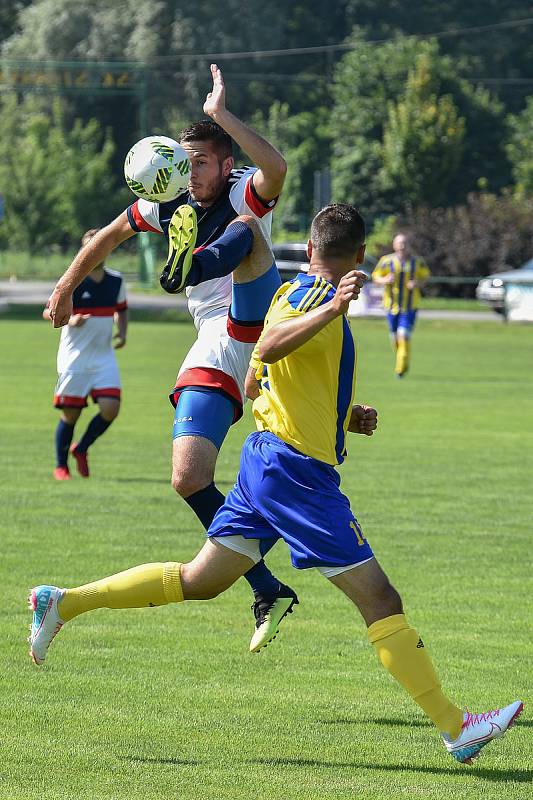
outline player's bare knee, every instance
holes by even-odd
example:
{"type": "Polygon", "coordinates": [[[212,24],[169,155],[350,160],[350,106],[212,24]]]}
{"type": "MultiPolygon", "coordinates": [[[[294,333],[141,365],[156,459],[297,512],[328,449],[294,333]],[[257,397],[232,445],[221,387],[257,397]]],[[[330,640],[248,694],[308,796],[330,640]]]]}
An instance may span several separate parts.
{"type": "Polygon", "coordinates": [[[65,423],[71,426],[75,425],[81,414],[81,409],[75,408],[77,409],[66,408],[62,410],[61,417],[65,423]]]}
{"type": "Polygon", "coordinates": [[[383,611],[385,616],[390,616],[403,613],[403,606],[401,598],[399,594],[392,584],[386,579],[381,586],[377,588],[376,597],[376,603],[383,611]]]}
{"type": "Polygon", "coordinates": [[[120,406],[120,400],[113,398],[101,398],[98,402],[99,410],[100,414],[105,421],[109,423],[113,422],[119,414],[120,406]]]}
{"type": "Polygon", "coordinates": [[[230,224],[237,222],[241,222],[245,224],[255,233],[259,229],[255,218],[250,215],[242,214],[235,218],[230,224]]]}
{"type": "Polygon", "coordinates": [[[195,473],[185,469],[174,468],[172,473],[171,484],[175,492],[183,498],[186,498],[195,493],[207,487],[213,480],[213,476],[207,476],[201,473],[195,473]]]}
{"type": "Polygon", "coordinates": [[[111,409],[106,409],[105,411],[101,411],[100,413],[102,417],[105,421],[110,423],[114,421],[117,417],[119,413],[120,405],[115,408],[111,409]]]}

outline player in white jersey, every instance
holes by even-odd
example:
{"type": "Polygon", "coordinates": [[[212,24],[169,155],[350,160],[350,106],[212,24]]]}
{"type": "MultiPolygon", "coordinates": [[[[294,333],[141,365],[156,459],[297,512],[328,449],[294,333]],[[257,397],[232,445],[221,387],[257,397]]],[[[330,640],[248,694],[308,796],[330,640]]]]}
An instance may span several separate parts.
{"type": "MultiPolygon", "coordinates": [[[[54,397],[54,406],[61,410],[61,417],[56,429],[56,465],[53,476],[58,480],[70,480],[68,461],[69,452],[75,457],[78,471],[85,478],[89,477],[87,451],[94,441],[105,432],[119,413],[121,396],[121,384],[117,361],[114,350],[124,346],[126,341],[128,317],[125,287],[121,274],[99,263],[73,293],[73,311],[68,324],[62,329],[57,358],[58,379],[54,397]],[[71,446],[75,427],[89,395],[99,407],[99,413],[93,417],[81,439],[71,446]],[[116,319],[118,330],[113,348],[113,327],[116,319]]],[[[86,232],[82,239],[82,246],[91,240],[98,230],[93,229],[86,232]]],[[[42,314],[45,319],[50,319],[50,313],[47,307],[42,314]]]]}
{"type": "MultiPolygon", "coordinates": [[[[191,176],[187,191],[171,203],[155,204],[136,201],[81,251],[58,283],[49,301],[54,326],[59,327],[68,320],[72,291],[94,266],[124,241],[139,231],[163,232],[169,240],[169,258],[161,276],[161,285],[169,292],[185,290],[199,335],[180,370],[171,397],[176,406],[173,435],[172,484],[177,493],[189,504],[207,530],[224,497],[213,481],[219,449],[232,423],[240,419],[244,397],[244,381],[251,349],[258,337],[272,296],[281,282],[275,266],[260,275],[253,272],[253,259],[245,259],[252,247],[256,230],[270,238],[271,213],[285,180],[286,162],[278,151],[226,109],[224,81],[217,65],[211,65],[213,87],[202,108],[210,118],[185,129],[179,138],[191,161],[191,176]],[[235,141],[257,167],[235,170],[231,142],[235,141]],[[241,221],[230,223],[243,213],[250,224],[241,221]],[[184,250],[181,246],[184,236],[188,243],[184,250]]],[[[268,641],[290,602],[297,600],[293,591],[281,584],[261,561],[246,576],[255,594],[256,641],[268,641]]]]}

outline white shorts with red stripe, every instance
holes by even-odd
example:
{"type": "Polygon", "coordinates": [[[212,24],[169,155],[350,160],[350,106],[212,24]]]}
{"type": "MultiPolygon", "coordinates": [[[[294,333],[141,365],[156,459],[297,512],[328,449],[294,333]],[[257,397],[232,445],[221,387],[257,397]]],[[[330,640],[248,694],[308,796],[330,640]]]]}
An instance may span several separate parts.
{"type": "Polygon", "coordinates": [[[59,408],[66,407],[74,407],[83,408],[87,406],[87,399],[89,395],[95,400],[101,397],[115,398],[120,400],[121,394],[121,381],[117,363],[113,353],[113,357],[103,362],[97,369],[82,371],[67,370],[59,375],[54,395],[54,406],[59,408]]]}
{"type": "Polygon", "coordinates": [[[198,330],[198,337],[188,353],[179,371],[176,382],[176,390],[173,396],[175,403],[180,390],[187,386],[195,386],[210,387],[227,395],[233,400],[236,406],[235,422],[242,414],[242,407],[245,401],[244,384],[251,356],[260,331],[257,325],[249,326],[230,320],[226,309],[221,309],[218,313],[203,319],[198,330]]]}

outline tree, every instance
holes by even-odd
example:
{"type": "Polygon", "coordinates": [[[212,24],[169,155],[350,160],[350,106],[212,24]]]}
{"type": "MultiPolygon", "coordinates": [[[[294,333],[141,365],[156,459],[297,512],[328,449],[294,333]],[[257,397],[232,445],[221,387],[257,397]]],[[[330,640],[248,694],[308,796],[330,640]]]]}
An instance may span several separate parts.
{"type": "Polygon", "coordinates": [[[459,116],[451,95],[440,95],[440,80],[432,71],[432,62],[428,53],[422,53],[417,59],[413,70],[409,73],[405,93],[401,101],[388,103],[388,115],[383,132],[383,164],[381,175],[383,186],[391,190],[407,204],[413,206],[425,204],[440,205],[446,202],[456,178],[457,169],[462,158],[465,129],[465,119],[459,116]]]}
{"type": "Polygon", "coordinates": [[[31,0],[0,0],[0,42],[6,39],[13,34],[17,25],[18,15],[23,8],[31,3],[31,0]]]}
{"type": "Polygon", "coordinates": [[[512,165],[513,174],[516,184],[516,191],[519,196],[526,196],[533,197],[533,139],[531,134],[533,129],[533,95],[527,99],[526,107],[520,114],[508,117],[508,121],[511,134],[507,147],[507,153],[512,165]]]}
{"type": "MultiPolygon", "coordinates": [[[[471,193],[465,203],[451,208],[435,208],[421,207],[410,212],[398,221],[403,230],[409,231],[415,251],[424,254],[430,264],[433,274],[473,278],[519,266],[531,257],[531,245],[533,234],[533,201],[517,199],[508,193],[498,197],[488,193],[471,193]]],[[[474,285],[458,285],[450,290],[459,294],[472,294],[474,285]]]]}
{"type": "MultiPolygon", "coordinates": [[[[333,86],[334,106],[332,114],[333,183],[335,199],[358,203],[369,215],[395,213],[399,203],[404,206],[406,198],[397,196],[383,180],[384,137],[387,124],[395,126],[399,133],[401,114],[404,126],[407,108],[397,112],[394,121],[390,117],[390,109],[405,102],[409,74],[417,60],[424,57],[427,71],[438,83],[440,96],[450,96],[441,106],[440,114],[453,111],[455,123],[464,118],[462,157],[456,169],[456,182],[449,184],[445,204],[450,205],[463,201],[468,192],[483,186],[493,191],[499,191],[510,182],[510,167],[503,148],[505,125],[502,105],[485,90],[472,85],[463,76],[469,65],[442,55],[436,41],[408,39],[401,37],[378,46],[365,42],[360,31],[355,31],[352,40],[356,47],[341,59],[336,69],[333,86]]],[[[417,94],[410,88],[410,119],[417,117],[413,105],[417,94]]],[[[389,161],[392,145],[389,140],[389,161]]]]}
{"type": "Polygon", "coordinates": [[[274,215],[273,231],[276,238],[284,237],[291,232],[306,237],[310,223],[314,213],[313,196],[314,172],[329,165],[329,146],[328,115],[325,109],[318,108],[314,111],[304,111],[292,115],[288,104],[276,102],[270,107],[267,119],[258,113],[254,119],[254,125],[283,153],[288,165],[286,182],[274,215]]]}
{"type": "Polygon", "coordinates": [[[519,85],[507,84],[506,79],[530,78],[533,66],[533,41],[531,24],[507,26],[507,23],[531,17],[531,0],[471,0],[467,3],[462,0],[426,0],[422,3],[413,4],[410,0],[398,0],[388,3],[378,3],[374,0],[350,0],[347,6],[346,17],[347,30],[354,25],[361,26],[367,40],[382,40],[400,34],[407,36],[414,35],[427,39],[433,33],[440,33],[439,39],[441,53],[450,57],[454,63],[467,61],[471,67],[468,73],[476,78],[487,79],[494,94],[504,101],[508,110],[518,110],[524,105],[519,85]],[[482,30],[486,26],[496,26],[491,30],[482,30]]]}
{"type": "Polygon", "coordinates": [[[114,147],[109,134],[103,136],[96,120],[86,124],[76,121],[72,129],[65,125],[64,109],[61,101],[57,98],[49,109],[44,102],[36,102],[34,97],[26,97],[20,104],[15,95],[3,95],[1,102],[0,125],[0,190],[4,196],[6,212],[2,233],[10,247],[19,248],[31,253],[53,244],[76,242],[84,230],[102,224],[116,208],[113,187],[113,175],[110,165],[114,147]]]}

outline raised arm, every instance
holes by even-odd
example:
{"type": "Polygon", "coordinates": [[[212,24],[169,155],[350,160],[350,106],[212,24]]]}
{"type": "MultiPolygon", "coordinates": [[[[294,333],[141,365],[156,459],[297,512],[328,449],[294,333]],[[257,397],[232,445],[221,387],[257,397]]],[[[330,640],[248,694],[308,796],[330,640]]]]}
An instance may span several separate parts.
{"type": "Polygon", "coordinates": [[[258,168],[253,177],[253,184],[256,191],[263,200],[270,201],[277,197],[282,189],[287,169],[287,165],[285,159],[271,144],[241,121],[225,107],[225,87],[222,73],[216,64],[211,64],[211,71],[213,82],[212,91],[208,94],[202,110],[226,131],[258,168]]]}
{"type": "Polygon", "coordinates": [[[334,297],[328,302],[309,312],[285,321],[280,322],[265,330],[259,341],[258,356],[261,362],[268,364],[274,363],[297,349],[308,341],[335,318],[346,313],[350,302],[357,298],[366,279],[365,273],[353,269],[341,278],[334,297]]]}
{"type": "Polygon", "coordinates": [[[89,273],[123,242],[135,234],[128,220],[127,214],[125,211],[112,222],[96,233],[86,245],[82,247],[68,268],[58,282],[48,301],[48,311],[54,327],[60,327],[68,323],[72,310],[72,294],[74,290],[89,273]]]}

